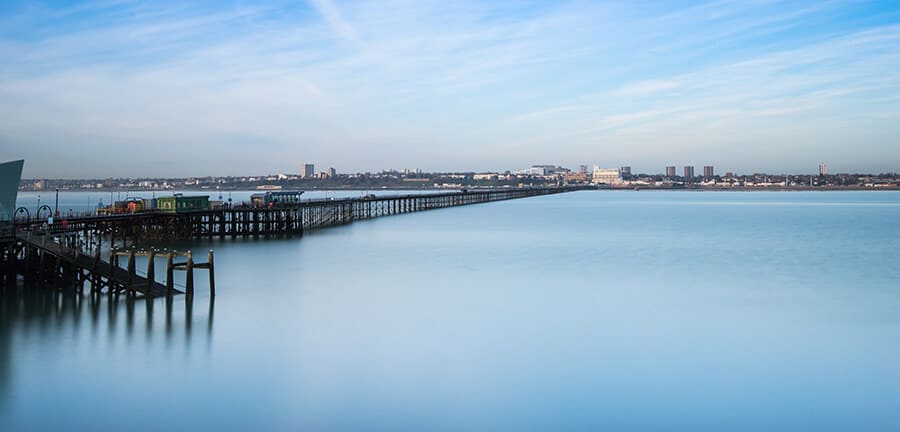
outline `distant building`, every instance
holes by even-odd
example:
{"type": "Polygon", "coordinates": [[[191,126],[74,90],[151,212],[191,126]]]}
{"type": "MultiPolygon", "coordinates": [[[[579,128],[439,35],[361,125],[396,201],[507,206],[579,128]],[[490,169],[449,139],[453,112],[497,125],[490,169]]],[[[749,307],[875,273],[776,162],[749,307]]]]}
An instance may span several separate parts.
{"type": "Polygon", "coordinates": [[[590,179],[587,173],[565,173],[564,180],[569,183],[588,183],[590,179]]]}
{"type": "Polygon", "coordinates": [[[629,166],[622,166],[620,169],[620,173],[622,177],[631,176],[631,167],[629,166]]]}
{"type": "Polygon", "coordinates": [[[689,179],[694,177],[694,167],[692,166],[684,166],[683,169],[683,177],[687,178],[689,179]]]}
{"type": "Polygon", "coordinates": [[[595,166],[593,171],[592,178],[592,184],[601,184],[614,185],[622,183],[622,179],[619,170],[615,169],[607,168],[600,168],[597,166],[595,166]]]}
{"type": "Polygon", "coordinates": [[[556,172],[557,167],[553,165],[533,165],[532,167],[518,170],[514,171],[513,174],[520,175],[526,175],[543,176],[550,175],[556,172]]]}
{"type": "Polygon", "coordinates": [[[827,166],[825,163],[821,163],[819,166],[819,174],[820,176],[824,176],[827,175],[827,166]]]}
{"type": "Polygon", "coordinates": [[[314,164],[304,164],[302,174],[301,172],[301,177],[306,178],[311,178],[315,177],[315,168],[314,164]]]}
{"type": "Polygon", "coordinates": [[[703,170],[704,174],[703,173],[704,177],[709,178],[714,177],[714,167],[712,166],[704,166],[703,170]]]}
{"type": "Polygon", "coordinates": [[[326,176],[329,177],[336,177],[336,172],[335,168],[331,167],[326,171],[326,176]]]}
{"type": "Polygon", "coordinates": [[[669,177],[675,177],[676,175],[676,167],[674,166],[666,166],[666,176],[669,177]]]}
{"type": "Polygon", "coordinates": [[[580,174],[588,174],[588,166],[586,165],[579,165],[578,172],[580,174]]]}
{"type": "Polygon", "coordinates": [[[497,173],[477,173],[473,175],[473,179],[476,180],[497,180],[499,174],[497,173]]]}

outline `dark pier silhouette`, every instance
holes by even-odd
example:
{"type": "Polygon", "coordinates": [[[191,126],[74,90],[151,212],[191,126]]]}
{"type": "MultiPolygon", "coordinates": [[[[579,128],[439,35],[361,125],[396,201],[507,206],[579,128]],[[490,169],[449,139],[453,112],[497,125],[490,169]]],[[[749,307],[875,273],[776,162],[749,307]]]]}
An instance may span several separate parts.
{"type": "Polygon", "coordinates": [[[154,242],[174,240],[301,235],[306,231],[347,224],[359,220],[451,207],[562,193],[585,189],[585,187],[540,188],[497,189],[383,196],[367,195],[359,198],[323,199],[256,207],[248,206],[228,206],[220,208],[185,211],[152,210],[123,214],[90,216],[71,218],[48,225],[43,221],[30,220],[16,221],[14,236],[7,232],[2,243],[4,285],[14,284],[19,273],[28,282],[34,281],[51,286],[68,285],[83,291],[88,284],[92,293],[125,294],[151,298],[183,293],[174,286],[173,272],[186,271],[185,293],[193,295],[195,269],[208,270],[210,295],[215,296],[214,265],[213,252],[209,251],[207,263],[195,263],[191,252],[178,253],[152,248],[154,242]],[[157,281],[156,262],[159,258],[166,260],[164,284],[157,281]],[[135,263],[136,256],[146,258],[146,270],[139,273],[135,263]],[[101,256],[104,246],[108,253],[105,262],[101,256]]]}

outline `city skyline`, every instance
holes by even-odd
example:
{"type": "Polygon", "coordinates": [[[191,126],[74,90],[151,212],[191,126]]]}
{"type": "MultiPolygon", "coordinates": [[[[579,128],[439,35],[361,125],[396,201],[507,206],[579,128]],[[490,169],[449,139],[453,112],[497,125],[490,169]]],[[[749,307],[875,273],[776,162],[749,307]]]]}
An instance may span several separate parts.
{"type": "Polygon", "coordinates": [[[0,160],[26,159],[24,177],[159,176],[214,175],[289,171],[306,159],[354,173],[390,166],[416,166],[428,171],[489,170],[527,166],[542,160],[573,167],[591,160],[620,161],[640,172],[656,172],[666,165],[722,166],[736,172],[815,172],[818,164],[827,160],[831,172],[895,172],[900,165],[900,7],[869,2],[658,2],[649,4],[421,2],[360,3],[317,0],[306,3],[263,3],[223,7],[217,2],[180,5],[114,2],[81,3],[63,7],[12,2],[0,14],[0,72],[0,160]]]}
{"type": "Polygon", "coordinates": [[[304,179],[326,179],[340,176],[347,177],[372,176],[395,174],[416,176],[475,175],[477,180],[479,175],[500,174],[546,177],[557,176],[563,173],[590,175],[592,166],[595,173],[599,170],[608,172],[615,171],[621,176],[683,178],[710,178],[772,176],[780,177],[847,176],[899,176],[897,171],[877,172],[834,172],[826,169],[827,163],[820,163],[817,167],[819,171],[793,172],[780,172],[760,171],[744,172],[726,169],[719,171],[716,165],[702,165],[702,175],[697,174],[695,165],[673,166],[668,165],[657,171],[651,170],[635,170],[629,165],[603,164],[594,163],[590,165],[581,164],[575,167],[556,164],[532,164],[524,167],[487,170],[427,171],[419,168],[397,167],[384,168],[376,170],[340,172],[333,166],[323,170],[315,170],[315,163],[303,163],[297,171],[292,170],[262,173],[247,173],[223,175],[143,176],[46,177],[21,177],[22,183],[39,182],[46,180],[57,181],[74,181],[145,180],[238,179],[245,181],[304,179]]]}

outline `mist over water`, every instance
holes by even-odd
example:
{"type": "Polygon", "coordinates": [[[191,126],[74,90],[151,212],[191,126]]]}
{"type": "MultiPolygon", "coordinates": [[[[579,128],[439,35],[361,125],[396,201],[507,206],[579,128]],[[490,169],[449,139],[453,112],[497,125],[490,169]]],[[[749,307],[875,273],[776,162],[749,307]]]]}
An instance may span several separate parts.
{"type": "Polygon", "coordinates": [[[900,430],[900,234],[900,192],[743,192],[585,191],[386,217],[308,233],[301,238],[224,240],[170,243],[167,247],[215,250],[217,283],[214,306],[200,284],[191,306],[183,296],[146,302],[32,292],[2,298],[0,329],[0,430],[536,430],[900,430]]]}

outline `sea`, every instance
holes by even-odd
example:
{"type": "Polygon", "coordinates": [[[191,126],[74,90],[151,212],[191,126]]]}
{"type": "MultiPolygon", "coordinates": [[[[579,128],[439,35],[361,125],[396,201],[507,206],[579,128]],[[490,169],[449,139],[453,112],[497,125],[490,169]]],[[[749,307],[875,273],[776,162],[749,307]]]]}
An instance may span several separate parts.
{"type": "MultiPolygon", "coordinates": [[[[34,290],[0,297],[0,431],[170,431],[219,430],[338,431],[898,431],[900,423],[900,193],[887,191],[770,192],[644,191],[584,191],[451,208],[379,218],[305,233],[302,237],[174,242],[159,246],[193,250],[196,257],[215,250],[216,296],[212,300],[199,272],[196,296],[146,301],[34,290]]],[[[110,193],[60,192],[60,212],[86,211],[110,200],[110,193]]],[[[37,193],[20,193],[18,204],[37,211],[37,193]]],[[[310,197],[358,196],[373,191],[315,192],[310,197]]],[[[55,193],[41,193],[40,203],[55,206],[55,193]]],[[[234,201],[247,199],[250,192],[234,192],[234,201]]],[[[378,190],[378,195],[407,192],[378,190]]]]}

